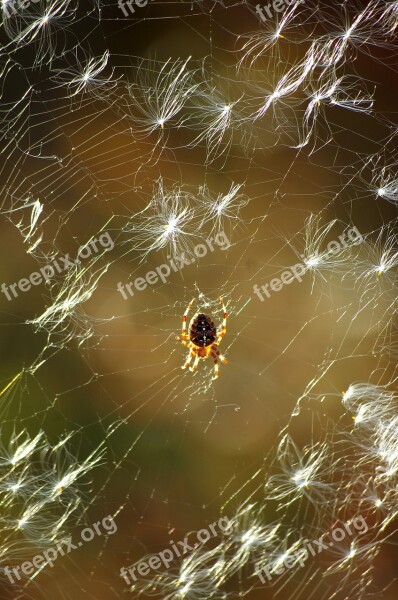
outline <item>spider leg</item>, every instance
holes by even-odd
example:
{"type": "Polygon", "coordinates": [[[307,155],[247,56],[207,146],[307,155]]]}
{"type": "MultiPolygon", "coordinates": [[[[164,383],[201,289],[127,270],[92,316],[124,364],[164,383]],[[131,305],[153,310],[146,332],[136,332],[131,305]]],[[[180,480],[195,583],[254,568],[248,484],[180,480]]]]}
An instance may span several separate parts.
{"type": "Polygon", "coordinates": [[[217,379],[219,376],[219,367],[217,355],[212,351],[211,353],[210,353],[214,360],[214,375],[213,379],[217,379]]]}
{"type": "Polygon", "coordinates": [[[188,337],[186,332],[187,330],[187,316],[194,301],[194,299],[192,299],[184,313],[182,320],[182,330],[181,335],[183,339],[186,339],[188,337]]]}
{"type": "Polygon", "coordinates": [[[192,359],[195,355],[196,354],[194,350],[192,349],[191,349],[189,354],[185,363],[181,368],[184,369],[186,369],[190,364],[192,360],[192,359]]]}
{"type": "Polygon", "coordinates": [[[217,342],[220,342],[223,337],[225,336],[227,329],[227,320],[228,314],[227,314],[225,305],[223,300],[220,296],[220,301],[222,305],[223,310],[223,314],[222,331],[217,336],[217,342]]]}
{"type": "Polygon", "coordinates": [[[197,354],[194,363],[190,369],[191,372],[197,371],[198,365],[200,358],[197,354]]]}
{"type": "Polygon", "coordinates": [[[228,364],[228,361],[225,356],[224,356],[220,353],[217,345],[215,344],[213,344],[212,348],[215,353],[220,360],[223,364],[228,364]]]}
{"type": "Polygon", "coordinates": [[[191,348],[191,344],[187,340],[180,337],[181,336],[176,336],[176,340],[177,340],[181,343],[188,348],[191,348]]]}

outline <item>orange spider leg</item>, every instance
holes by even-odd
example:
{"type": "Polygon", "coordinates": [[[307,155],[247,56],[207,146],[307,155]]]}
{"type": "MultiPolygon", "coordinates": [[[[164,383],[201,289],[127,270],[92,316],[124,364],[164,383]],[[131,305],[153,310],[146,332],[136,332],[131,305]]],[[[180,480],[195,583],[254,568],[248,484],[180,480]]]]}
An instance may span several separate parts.
{"type": "Polygon", "coordinates": [[[187,332],[186,334],[187,328],[187,316],[194,301],[194,299],[192,299],[184,313],[182,320],[182,331],[181,335],[183,339],[188,339],[187,332]]]}
{"type": "Polygon", "coordinates": [[[212,348],[214,352],[215,352],[217,356],[223,364],[228,364],[228,361],[225,356],[222,355],[219,351],[217,344],[213,344],[212,348]]]}
{"type": "Polygon", "coordinates": [[[198,356],[195,352],[196,356],[194,363],[190,369],[191,372],[193,372],[197,370],[199,361],[200,359],[199,354],[198,356]]]}
{"type": "Polygon", "coordinates": [[[190,348],[192,347],[191,343],[185,339],[181,338],[180,336],[176,336],[176,340],[177,340],[185,346],[185,347],[190,348]]]}
{"type": "Polygon", "coordinates": [[[219,376],[219,367],[217,355],[212,351],[210,353],[214,360],[214,375],[213,379],[217,379],[219,376]]]}
{"type": "Polygon", "coordinates": [[[219,300],[220,299],[223,309],[223,314],[222,331],[217,336],[217,342],[220,342],[223,337],[225,336],[227,329],[227,320],[228,314],[227,314],[225,305],[223,300],[220,296],[219,300]]]}
{"type": "Polygon", "coordinates": [[[196,354],[194,350],[192,349],[191,349],[187,359],[185,363],[181,368],[184,369],[186,369],[190,364],[192,360],[192,359],[195,355],[196,354]]]}

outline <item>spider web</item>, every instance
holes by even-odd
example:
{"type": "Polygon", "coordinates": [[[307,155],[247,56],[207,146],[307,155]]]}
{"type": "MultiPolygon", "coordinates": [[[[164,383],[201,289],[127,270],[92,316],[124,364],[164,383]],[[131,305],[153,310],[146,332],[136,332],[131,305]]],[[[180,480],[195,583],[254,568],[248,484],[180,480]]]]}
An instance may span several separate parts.
{"type": "Polygon", "coordinates": [[[294,3],[262,24],[253,2],[169,2],[153,0],[126,18],[115,2],[39,1],[6,16],[7,2],[2,2],[1,91],[1,203],[3,219],[3,280],[8,286],[68,255],[74,264],[9,302],[3,293],[3,369],[1,398],[1,567],[18,565],[110,514],[119,527],[115,535],[105,533],[83,547],[11,585],[4,574],[3,598],[80,598],[156,597],[169,599],[236,598],[393,599],[397,504],[397,434],[395,285],[397,261],[396,109],[390,85],[396,77],[397,2],[294,3]],[[203,312],[222,325],[221,296],[228,311],[227,333],[219,348],[228,359],[215,382],[211,360],[201,361],[197,373],[181,369],[188,351],[176,341],[187,304],[193,299],[192,314],[203,312]],[[171,546],[169,541],[191,537],[224,515],[232,528],[127,586],[119,570],[171,546]],[[323,539],[339,524],[350,522],[359,514],[366,520],[367,532],[356,532],[308,560],[301,569],[295,553],[309,541],[323,539]],[[267,296],[263,287],[300,263],[303,275],[267,296]],[[157,281],[140,290],[132,284],[150,272],[158,273],[157,281]],[[293,557],[294,566],[278,576],[277,570],[285,557],[293,557]],[[272,580],[262,584],[256,572],[274,568],[272,580]],[[80,247],[98,241],[88,257],[79,259],[80,247]],[[164,265],[170,270],[163,282],[157,269],[164,265]],[[335,254],[327,249],[346,235],[335,254]],[[194,255],[199,244],[207,249],[204,257],[194,255]],[[173,268],[183,255],[192,263],[173,268]]]}

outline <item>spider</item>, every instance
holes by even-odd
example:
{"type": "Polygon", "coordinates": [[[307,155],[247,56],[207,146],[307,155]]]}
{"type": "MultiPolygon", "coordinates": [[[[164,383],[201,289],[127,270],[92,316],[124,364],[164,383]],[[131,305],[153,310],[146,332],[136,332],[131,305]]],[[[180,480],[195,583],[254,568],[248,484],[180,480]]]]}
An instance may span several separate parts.
{"type": "Polygon", "coordinates": [[[176,339],[189,349],[189,354],[185,363],[181,369],[186,369],[190,364],[194,356],[195,358],[194,362],[190,369],[191,372],[197,371],[199,360],[208,358],[210,355],[214,360],[214,375],[213,379],[219,378],[219,369],[218,358],[224,365],[228,362],[226,358],[219,353],[218,346],[226,332],[227,314],[223,300],[220,298],[223,310],[223,319],[221,332],[217,334],[217,329],[210,317],[202,313],[196,314],[192,319],[189,326],[189,335],[187,335],[187,316],[194,301],[194,299],[190,302],[182,318],[182,330],[181,337],[176,335],[176,339]]]}

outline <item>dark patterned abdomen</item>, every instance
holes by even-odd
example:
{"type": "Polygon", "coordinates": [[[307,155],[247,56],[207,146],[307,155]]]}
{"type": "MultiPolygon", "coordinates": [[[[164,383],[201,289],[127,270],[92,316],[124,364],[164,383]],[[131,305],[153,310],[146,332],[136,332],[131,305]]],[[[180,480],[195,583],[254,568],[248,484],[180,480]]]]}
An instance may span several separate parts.
{"type": "Polygon", "coordinates": [[[216,341],[216,327],[212,321],[209,317],[203,314],[198,314],[194,319],[191,324],[190,329],[190,339],[192,343],[199,347],[205,347],[210,345],[216,341]]]}

